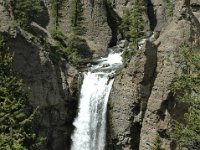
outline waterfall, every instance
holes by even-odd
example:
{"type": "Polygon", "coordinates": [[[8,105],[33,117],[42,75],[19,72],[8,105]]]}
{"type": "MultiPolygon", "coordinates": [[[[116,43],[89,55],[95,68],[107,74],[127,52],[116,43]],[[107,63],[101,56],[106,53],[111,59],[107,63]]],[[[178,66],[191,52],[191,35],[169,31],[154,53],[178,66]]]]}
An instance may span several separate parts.
{"type": "Polygon", "coordinates": [[[115,70],[121,66],[122,66],[122,60],[121,53],[110,53],[107,58],[103,58],[97,61],[98,64],[91,67],[88,72],[83,73],[83,77],[84,77],[82,85],[80,94],[79,109],[78,115],[73,124],[75,126],[75,130],[71,138],[72,140],[71,150],[104,150],[105,145],[106,133],[106,118],[107,104],[109,96],[112,86],[114,80],[115,70]]]}

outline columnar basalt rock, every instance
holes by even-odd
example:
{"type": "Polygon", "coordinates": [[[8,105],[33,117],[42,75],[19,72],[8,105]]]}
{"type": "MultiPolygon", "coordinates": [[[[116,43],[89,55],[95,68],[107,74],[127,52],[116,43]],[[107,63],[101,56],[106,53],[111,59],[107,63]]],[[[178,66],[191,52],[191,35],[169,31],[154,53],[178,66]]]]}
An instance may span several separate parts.
{"type": "MultiPolygon", "coordinates": [[[[168,99],[170,93],[169,88],[175,73],[177,65],[176,63],[175,56],[176,51],[178,51],[180,44],[184,42],[184,41],[188,41],[190,36],[190,32],[187,32],[190,27],[190,23],[184,20],[183,20],[177,24],[173,22],[166,29],[167,32],[163,31],[163,34],[162,32],[159,39],[158,39],[161,43],[158,48],[158,56],[157,54],[158,59],[156,72],[156,76],[154,84],[151,93],[150,97],[149,97],[145,113],[142,124],[142,127],[140,137],[140,144],[139,149],[144,150],[151,149],[156,146],[158,138],[159,137],[160,138],[159,132],[157,131],[163,130],[165,131],[169,126],[169,120],[166,120],[167,118],[169,119],[169,113],[167,109],[167,102],[171,100],[168,99]],[[185,34],[186,34],[184,39],[181,37],[185,34]],[[177,30],[182,27],[182,30],[177,30]],[[164,102],[165,104],[164,109],[163,106],[164,102]],[[184,27],[183,25],[184,22],[184,27]]],[[[170,149],[170,147],[165,147],[166,149],[170,149]]]]}
{"type": "Polygon", "coordinates": [[[133,57],[128,66],[118,77],[117,75],[116,81],[113,86],[112,93],[111,91],[110,98],[108,107],[109,109],[108,118],[108,144],[107,148],[110,150],[119,149],[124,149],[129,150],[134,149],[138,149],[139,143],[141,123],[142,117],[146,109],[147,102],[152,86],[154,79],[157,60],[156,47],[151,43],[147,41],[145,45],[135,57],[133,57]]]}
{"type": "MultiPolygon", "coordinates": [[[[146,52],[142,54],[143,49],[139,50],[137,55],[132,58],[127,68],[124,69],[119,77],[115,81],[110,98],[108,118],[109,123],[108,125],[109,131],[108,140],[108,149],[114,150],[115,149],[123,150],[127,149],[140,150],[150,150],[155,148],[159,145],[162,149],[176,149],[176,147],[168,138],[166,132],[170,127],[170,122],[172,118],[180,119],[184,117],[179,114],[185,112],[184,107],[181,108],[180,104],[176,102],[176,100],[172,98],[169,88],[175,75],[178,70],[178,63],[176,55],[183,43],[189,43],[198,48],[198,42],[199,38],[198,34],[199,26],[199,22],[190,9],[190,1],[185,0],[181,1],[176,1],[174,16],[170,18],[170,22],[163,22],[159,19],[155,28],[161,30],[159,38],[154,41],[157,51],[156,59],[153,56],[154,50],[148,46],[151,52],[151,56],[146,52]],[[148,63],[148,55],[152,60],[156,61],[156,70],[152,69],[155,63],[148,63]],[[144,65],[143,61],[145,61],[149,65],[144,65]]],[[[156,1],[151,1],[155,11],[156,1]]],[[[156,14],[158,20],[160,15],[156,14]]],[[[165,3],[159,1],[162,5],[165,3]]],[[[158,5],[158,9],[162,8],[158,5]]]]}

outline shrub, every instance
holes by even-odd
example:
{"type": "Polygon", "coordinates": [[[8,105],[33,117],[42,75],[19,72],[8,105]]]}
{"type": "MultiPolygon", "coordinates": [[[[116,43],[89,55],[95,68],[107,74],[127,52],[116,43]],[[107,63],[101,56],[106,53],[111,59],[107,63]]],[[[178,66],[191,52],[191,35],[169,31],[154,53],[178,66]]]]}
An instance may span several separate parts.
{"type": "Polygon", "coordinates": [[[2,36],[0,36],[0,92],[0,145],[0,149],[7,150],[11,149],[14,150],[24,149],[24,150],[28,149],[32,150],[38,148],[42,141],[42,139],[38,138],[32,127],[33,120],[37,110],[33,110],[28,107],[28,97],[27,93],[24,89],[22,80],[19,79],[13,74],[11,69],[12,57],[8,50],[5,46],[2,36]]]}
{"type": "Polygon", "coordinates": [[[28,28],[33,20],[34,21],[35,21],[41,11],[42,7],[41,9],[41,0],[15,0],[13,6],[14,4],[13,9],[14,9],[13,12],[15,18],[14,18],[17,22],[22,28],[28,28]]]}
{"type": "Polygon", "coordinates": [[[185,103],[189,106],[187,111],[184,116],[185,122],[186,123],[174,121],[173,120],[172,125],[171,138],[176,141],[182,146],[195,149],[199,149],[200,147],[200,57],[199,53],[195,52],[191,47],[183,45],[185,46],[182,47],[182,52],[179,56],[180,64],[181,70],[182,68],[182,73],[174,78],[173,83],[171,86],[172,91],[179,101],[181,101],[185,103]]]}
{"type": "Polygon", "coordinates": [[[133,46],[137,46],[138,42],[144,35],[143,28],[144,30],[144,21],[142,17],[142,11],[143,13],[142,5],[142,1],[140,0],[136,0],[134,3],[133,8],[130,10],[126,9],[124,12],[124,15],[122,19],[122,24],[121,22],[120,28],[125,31],[125,37],[129,40],[131,45],[133,46]]]}

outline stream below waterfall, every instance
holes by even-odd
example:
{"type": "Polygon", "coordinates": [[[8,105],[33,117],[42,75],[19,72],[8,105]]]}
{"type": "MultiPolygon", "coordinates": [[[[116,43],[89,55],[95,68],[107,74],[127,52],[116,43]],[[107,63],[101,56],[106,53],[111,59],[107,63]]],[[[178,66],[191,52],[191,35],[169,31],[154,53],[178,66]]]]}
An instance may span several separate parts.
{"type": "Polygon", "coordinates": [[[114,79],[116,69],[122,66],[122,52],[117,53],[111,52],[108,57],[104,58],[98,60],[99,63],[90,67],[88,71],[82,73],[83,77],[83,81],[80,93],[79,107],[79,111],[76,119],[75,119],[73,124],[75,128],[74,132],[71,137],[72,141],[71,150],[104,150],[106,137],[106,118],[107,104],[114,79]]]}

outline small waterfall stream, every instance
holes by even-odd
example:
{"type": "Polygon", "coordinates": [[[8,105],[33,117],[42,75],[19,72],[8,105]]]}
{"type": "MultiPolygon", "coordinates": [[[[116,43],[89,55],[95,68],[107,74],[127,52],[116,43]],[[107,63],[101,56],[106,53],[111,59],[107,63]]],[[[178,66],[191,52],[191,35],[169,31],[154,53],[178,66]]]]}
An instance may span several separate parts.
{"type": "Polygon", "coordinates": [[[98,60],[98,64],[91,67],[88,72],[83,72],[83,77],[84,77],[81,89],[80,95],[79,110],[78,115],[74,122],[75,130],[71,138],[72,140],[71,150],[104,150],[105,145],[106,133],[106,119],[107,103],[114,79],[115,71],[118,68],[122,66],[122,60],[121,53],[115,53],[111,52],[107,58],[103,58],[98,60]]]}

